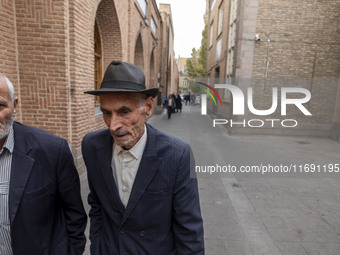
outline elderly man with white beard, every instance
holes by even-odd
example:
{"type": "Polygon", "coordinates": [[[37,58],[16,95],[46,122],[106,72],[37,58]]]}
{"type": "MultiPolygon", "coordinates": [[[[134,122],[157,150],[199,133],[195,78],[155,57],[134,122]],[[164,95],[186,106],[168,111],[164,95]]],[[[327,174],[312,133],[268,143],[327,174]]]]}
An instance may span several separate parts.
{"type": "Polygon", "coordinates": [[[86,226],[87,217],[83,205],[80,193],[80,186],[78,173],[74,165],[73,158],[66,140],[39,129],[24,125],[13,120],[18,100],[15,96],[13,85],[5,76],[0,74],[0,255],[32,254],[39,255],[66,254],[79,255],[83,253],[86,240],[84,233],[86,226]]]}

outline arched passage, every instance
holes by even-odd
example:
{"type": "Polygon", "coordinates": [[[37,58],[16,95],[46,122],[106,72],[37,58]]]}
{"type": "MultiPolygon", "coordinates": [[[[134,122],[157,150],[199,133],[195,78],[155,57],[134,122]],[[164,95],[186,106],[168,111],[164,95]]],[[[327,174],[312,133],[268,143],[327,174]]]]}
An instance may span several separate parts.
{"type": "Polygon", "coordinates": [[[98,26],[99,33],[101,41],[102,53],[102,61],[103,73],[111,61],[114,60],[122,59],[122,42],[120,26],[115,6],[114,1],[110,0],[102,0],[99,5],[96,14],[96,22],[98,26]]]}
{"type": "Polygon", "coordinates": [[[139,34],[136,42],[134,56],[134,64],[141,68],[144,72],[144,65],[143,50],[143,46],[142,41],[141,34],[139,34]]]}

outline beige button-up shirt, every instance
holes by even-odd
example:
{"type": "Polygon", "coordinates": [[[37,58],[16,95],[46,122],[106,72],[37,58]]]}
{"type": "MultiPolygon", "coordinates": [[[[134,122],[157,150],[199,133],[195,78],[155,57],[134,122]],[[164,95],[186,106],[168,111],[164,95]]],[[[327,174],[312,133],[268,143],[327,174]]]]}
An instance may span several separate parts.
{"type": "Polygon", "coordinates": [[[125,150],[118,145],[114,143],[113,148],[113,153],[111,165],[113,171],[113,175],[117,186],[120,198],[124,206],[126,207],[129,199],[135,178],[139,167],[144,149],[146,144],[147,138],[147,130],[144,126],[144,133],[140,140],[129,150],[125,150]]]}

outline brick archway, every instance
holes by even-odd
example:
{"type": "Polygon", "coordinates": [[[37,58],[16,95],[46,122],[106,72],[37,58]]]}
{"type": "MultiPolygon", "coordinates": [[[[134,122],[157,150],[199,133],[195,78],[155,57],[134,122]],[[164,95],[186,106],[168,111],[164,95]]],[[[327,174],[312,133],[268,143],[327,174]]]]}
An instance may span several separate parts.
{"type": "Polygon", "coordinates": [[[113,60],[117,60],[122,59],[122,39],[120,25],[114,1],[110,0],[102,0],[99,5],[96,14],[96,22],[98,25],[102,48],[102,60],[103,74],[108,64],[113,60]]]}
{"type": "Polygon", "coordinates": [[[144,60],[143,49],[143,45],[141,35],[140,33],[137,38],[135,47],[134,56],[134,64],[138,66],[144,71],[144,60]]]}

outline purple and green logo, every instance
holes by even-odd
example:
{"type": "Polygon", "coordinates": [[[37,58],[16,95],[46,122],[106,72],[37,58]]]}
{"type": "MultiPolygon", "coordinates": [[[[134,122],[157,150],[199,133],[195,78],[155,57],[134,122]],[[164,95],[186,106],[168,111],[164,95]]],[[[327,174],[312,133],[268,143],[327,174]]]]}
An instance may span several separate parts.
{"type": "MultiPolygon", "coordinates": [[[[202,94],[201,97],[201,113],[202,115],[206,115],[207,113],[207,101],[206,94],[202,94]]],[[[201,82],[197,82],[197,83],[206,87],[212,91],[213,91],[215,95],[216,95],[222,107],[223,104],[221,99],[219,95],[215,89],[211,86],[207,84],[201,82]]],[[[212,99],[213,100],[215,105],[217,105],[217,103],[214,97],[210,91],[206,89],[200,87],[200,89],[207,93],[212,99]]]]}
{"type": "MultiPolygon", "coordinates": [[[[242,90],[238,86],[227,84],[215,84],[214,88],[207,84],[198,81],[197,83],[204,86],[214,92],[222,106],[222,101],[219,95],[215,89],[225,89],[229,90],[233,99],[232,104],[232,115],[245,115],[245,106],[247,105],[250,113],[259,116],[268,116],[274,113],[277,109],[279,105],[279,98],[281,101],[280,107],[282,117],[287,115],[287,105],[294,105],[306,116],[310,116],[312,115],[303,104],[307,103],[311,98],[311,94],[308,89],[295,87],[280,87],[281,93],[279,97],[279,88],[275,87],[272,88],[272,106],[268,109],[255,109],[253,102],[253,91],[251,86],[247,90],[246,98],[242,90]],[[300,98],[296,98],[296,95],[292,98],[288,98],[288,94],[297,94],[301,94],[300,98]],[[245,104],[245,98],[247,100],[247,104],[245,104]]],[[[200,88],[207,94],[201,94],[201,115],[207,115],[207,95],[208,94],[217,106],[217,103],[212,93],[208,90],[204,88],[200,88]]],[[[252,127],[262,127],[265,122],[261,119],[249,119],[248,124],[252,127]],[[261,124],[255,126],[249,123],[257,122],[261,124]]],[[[293,119],[286,119],[280,122],[285,127],[294,127],[298,125],[297,120],[293,119]],[[284,123],[289,122],[295,123],[292,126],[288,126],[284,123]]],[[[235,120],[218,119],[214,119],[213,124],[214,128],[218,124],[224,124],[231,123],[235,120]]],[[[280,121],[280,119],[264,119],[267,121],[272,122],[271,127],[274,127],[274,121],[280,121]]],[[[241,124],[245,125],[246,119],[245,118],[241,124]]]]}

